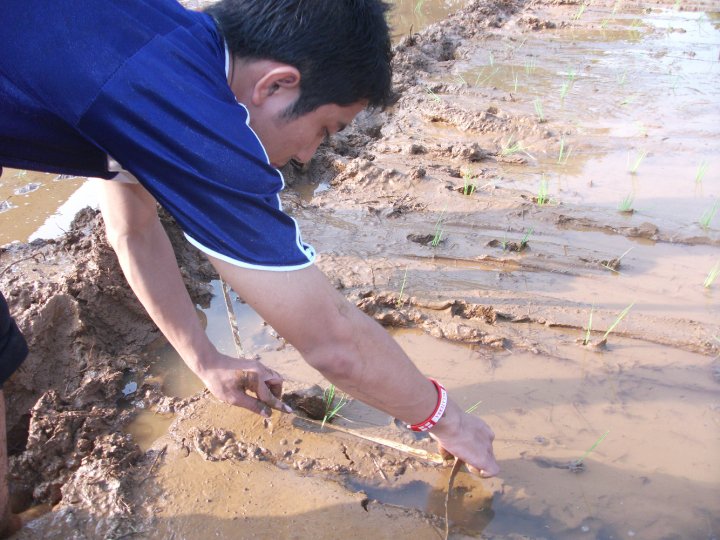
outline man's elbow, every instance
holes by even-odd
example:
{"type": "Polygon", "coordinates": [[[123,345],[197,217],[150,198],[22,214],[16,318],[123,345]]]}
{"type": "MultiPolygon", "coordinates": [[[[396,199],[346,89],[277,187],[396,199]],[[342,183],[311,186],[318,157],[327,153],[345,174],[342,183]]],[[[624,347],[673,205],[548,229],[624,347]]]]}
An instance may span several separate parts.
{"type": "Polygon", "coordinates": [[[348,378],[355,370],[360,369],[362,360],[357,342],[358,336],[358,327],[352,323],[352,318],[348,314],[339,313],[332,324],[325,328],[321,334],[310,347],[298,347],[305,360],[310,366],[319,371],[328,378],[348,378]]]}

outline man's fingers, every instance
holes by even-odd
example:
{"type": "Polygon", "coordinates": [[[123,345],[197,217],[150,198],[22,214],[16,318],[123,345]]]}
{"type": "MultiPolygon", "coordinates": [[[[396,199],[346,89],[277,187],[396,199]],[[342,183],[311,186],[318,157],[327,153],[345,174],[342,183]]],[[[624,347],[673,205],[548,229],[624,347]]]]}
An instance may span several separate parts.
{"type": "Polygon", "coordinates": [[[282,382],[276,383],[278,382],[274,382],[268,381],[266,383],[269,388],[271,392],[276,398],[280,398],[282,395],[282,389],[283,385],[282,382]]]}
{"type": "Polygon", "coordinates": [[[273,408],[282,412],[292,412],[292,410],[278,398],[272,390],[272,387],[264,382],[258,386],[257,393],[258,399],[273,408]]]}

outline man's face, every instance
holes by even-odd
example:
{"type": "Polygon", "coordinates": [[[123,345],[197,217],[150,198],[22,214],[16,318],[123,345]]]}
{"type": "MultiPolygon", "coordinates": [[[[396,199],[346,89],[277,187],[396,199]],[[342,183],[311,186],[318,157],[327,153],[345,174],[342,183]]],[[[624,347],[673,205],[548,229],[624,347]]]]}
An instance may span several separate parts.
{"type": "Polygon", "coordinates": [[[293,159],[304,163],[310,160],[318,147],[326,138],[336,133],[352,122],[356,115],[366,107],[366,103],[362,101],[346,106],[341,106],[330,104],[323,105],[311,112],[289,120],[283,114],[290,104],[280,105],[272,109],[264,108],[250,111],[250,125],[258,136],[266,150],[271,164],[278,169],[293,159]]]}

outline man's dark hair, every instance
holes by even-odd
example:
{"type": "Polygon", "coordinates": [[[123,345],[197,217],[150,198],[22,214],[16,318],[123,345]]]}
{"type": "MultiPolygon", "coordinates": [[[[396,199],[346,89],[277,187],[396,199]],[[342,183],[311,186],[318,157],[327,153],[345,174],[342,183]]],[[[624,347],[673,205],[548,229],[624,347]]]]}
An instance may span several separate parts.
{"type": "Polygon", "coordinates": [[[287,113],[289,117],[296,117],[312,111],[325,104],[346,106],[361,100],[367,100],[370,107],[383,107],[389,104],[391,93],[391,46],[388,26],[385,16],[390,6],[381,0],[221,0],[205,10],[216,20],[232,54],[245,59],[268,59],[292,65],[300,71],[300,97],[287,113]]]}

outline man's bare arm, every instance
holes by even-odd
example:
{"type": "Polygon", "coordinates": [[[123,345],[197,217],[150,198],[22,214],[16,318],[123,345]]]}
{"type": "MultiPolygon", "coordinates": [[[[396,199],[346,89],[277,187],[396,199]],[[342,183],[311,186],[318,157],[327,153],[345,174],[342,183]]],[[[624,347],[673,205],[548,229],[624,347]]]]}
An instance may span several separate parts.
{"type": "MultiPolygon", "coordinates": [[[[423,376],[399,346],[383,328],[350,303],[332,287],[324,275],[314,266],[290,272],[280,272],[245,269],[211,258],[218,271],[239,295],[249,304],[281,335],[296,347],[306,361],[339,387],[354,397],[411,424],[425,420],[433,410],[437,401],[437,390],[429,380],[423,376]]],[[[488,476],[496,475],[499,469],[493,455],[492,442],[494,435],[489,427],[479,418],[463,413],[456,403],[450,400],[444,417],[431,432],[445,449],[488,476]]]]}
{"type": "Polygon", "coordinates": [[[279,398],[283,378],[257,361],[239,359],[220,354],[210,341],[200,323],[181,277],[170,242],[159,220],[155,199],[140,185],[97,180],[100,184],[100,202],[109,241],[115,250],[124,273],[133,290],[153,320],[186,363],[203,381],[213,394],[223,401],[250,409],[266,416],[270,414],[267,405],[284,410],[279,398]],[[259,399],[246,395],[245,390],[252,390],[259,399]]]}

